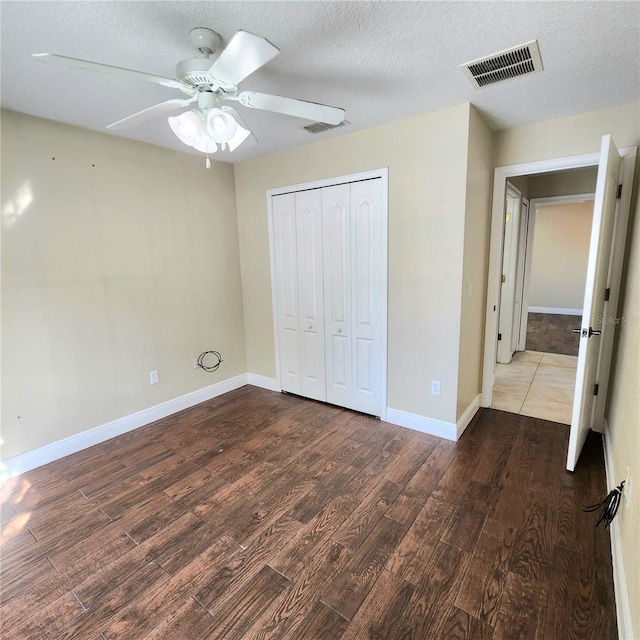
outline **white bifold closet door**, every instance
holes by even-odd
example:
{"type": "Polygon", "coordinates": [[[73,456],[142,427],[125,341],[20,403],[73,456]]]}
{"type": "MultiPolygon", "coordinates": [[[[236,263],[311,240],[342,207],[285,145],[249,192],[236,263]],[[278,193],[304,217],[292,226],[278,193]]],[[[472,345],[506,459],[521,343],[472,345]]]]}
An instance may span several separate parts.
{"type": "Polygon", "coordinates": [[[281,382],[283,390],[375,415],[381,415],[383,394],[383,301],[385,272],[383,238],[382,179],[373,179],[275,196],[272,200],[278,329],[281,382]]]}
{"type": "Polygon", "coordinates": [[[322,253],[321,195],[318,189],[276,196],[272,199],[276,277],[276,291],[280,353],[281,383],[284,390],[318,400],[326,400],[324,333],[322,253]]]}

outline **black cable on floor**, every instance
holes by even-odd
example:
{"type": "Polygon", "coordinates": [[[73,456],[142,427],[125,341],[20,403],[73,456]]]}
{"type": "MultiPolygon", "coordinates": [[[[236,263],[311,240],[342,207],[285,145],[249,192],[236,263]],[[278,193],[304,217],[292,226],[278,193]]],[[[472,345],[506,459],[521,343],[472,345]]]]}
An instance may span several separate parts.
{"type": "Polygon", "coordinates": [[[613,489],[601,503],[587,507],[582,510],[585,512],[593,512],[602,509],[602,512],[596,524],[596,528],[603,521],[605,525],[605,529],[608,528],[617,513],[619,507],[623,489],[625,482],[623,481],[617,488],[613,489]]]}

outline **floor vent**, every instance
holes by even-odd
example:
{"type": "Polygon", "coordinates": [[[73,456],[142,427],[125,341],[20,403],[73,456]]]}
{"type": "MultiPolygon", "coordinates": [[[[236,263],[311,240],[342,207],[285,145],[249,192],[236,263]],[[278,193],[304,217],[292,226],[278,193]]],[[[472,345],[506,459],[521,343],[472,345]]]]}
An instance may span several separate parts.
{"type": "Polygon", "coordinates": [[[538,44],[536,40],[518,46],[460,66],[475,87],[479,88],[524,75],[538,72],[543,70],[538,44]]]}
{"type": "Polygon", "coordinates": [[[321,133],[327,131],[344,126],[351,123],[345,120],[338,125],[332,125],[320,122],[311,123],[311,124],[303,126],[302,129],[306,130],[308,133],[315,134],[321,133]]]}

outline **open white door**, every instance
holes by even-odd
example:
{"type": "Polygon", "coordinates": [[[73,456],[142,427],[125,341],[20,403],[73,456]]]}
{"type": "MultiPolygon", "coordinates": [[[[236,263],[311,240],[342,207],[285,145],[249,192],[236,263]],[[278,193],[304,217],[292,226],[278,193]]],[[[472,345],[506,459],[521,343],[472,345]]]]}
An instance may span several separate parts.
{"type": "Polygon", "coordinates": [[[519,228],[522,194],[509,183],[506,190],[504,235],[502,269],[502,281],[500,297],[499,330],[497,352],[497,363],[509,364],[515,350],[513,336],[514,328],[513,324],[516,293],[518,254],[519,228]]]}
{"type": "Polygon", "coordinates": [[[609,278],[610,261],[616,212],[619,195],[618,186],[620,182],[622,161],[619,153],[610,136],[604,136],[602,142],[595,196],[592,229],[586,278],[585,292],[574,398],[567,462],[567,469],[573,471],[576,465],[587,435],[593,424],[595,399],[598,391],[596,378],[599,362],[603,356],[601,339],[602,321],[604,314],[606,291],[609,278]]]}
{"type": "Polygon", "coordinates": [[[525,268],[527,257],[527,245],[529,218],[529,200],[525,198],[521,199],[520,221],[516,275],[513,324],[512,331],[512,352],[520,351],[524,351],[526,347],[527,319],[528,314],[523,307],[525,291],[525,268]]]}

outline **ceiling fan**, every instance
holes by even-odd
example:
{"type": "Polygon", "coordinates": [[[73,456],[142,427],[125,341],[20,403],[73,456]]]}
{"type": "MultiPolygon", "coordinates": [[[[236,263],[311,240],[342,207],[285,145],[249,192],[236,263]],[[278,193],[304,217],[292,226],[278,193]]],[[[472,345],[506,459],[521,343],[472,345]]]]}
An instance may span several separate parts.
{"type": "Polygon", "coordinates": [[[277,56],[280,50],[264,38],[243,30],[237,31],[217,58],[212,63],[209,57],[220,48],[222,40],[218,33],[206,28],[195,28],[189,32],[190,39],[204,57],[185,60],[177,64],[175,80],[134,70],[48,53],[32,54],[38,60],[145,81],[180,90],[187,97],[168,100],[128,116],[108,125],[107,129],[115,130],[137,125],[160,115],[197,103],[197,108],[168,119],[172,130],[182,142],[204,153],[214,153],[218,148],[234,150],[247,139],[257,141],[235,109],[221,102],[234,101],[245,107],[264,110],[337,126],[345,119],[345,111],[339,108],[302,100],[251,91],[240,91],[238,86],[243,80],[277,56]]]}

